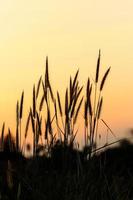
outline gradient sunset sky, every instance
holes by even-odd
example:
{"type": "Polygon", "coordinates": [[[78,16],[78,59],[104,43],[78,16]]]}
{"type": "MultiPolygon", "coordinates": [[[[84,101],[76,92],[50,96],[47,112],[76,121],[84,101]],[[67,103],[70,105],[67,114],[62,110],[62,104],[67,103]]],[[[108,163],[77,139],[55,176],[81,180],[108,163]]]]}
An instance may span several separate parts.
{"type": "Polygon", "coordinates": [[[43,73],[45,69],[45,57],[49,55],[49,60],[51,80],[54,90],[58,89],[63,93],[68,82],[70,74],[74,75],[77,69],[80,69],[79,77],[81,84],[85,84],[89,75],[92,81],[95,76],[95,69],[99,49],[101,49],[101,77],[108,66],[111,66],[111,72],[106,83],[104,90],[104,104],[102,112],[102,118],[108,123],[111,128],[119,137],[128,136],[127,130],[133,127],[133,39],[133,0],[82,0],[25,0],[21,1],[15,0],[1,0],[0,3],[0,127],[2,126],[2,122],[5,121],[7,126],[14,130],[15,122],[15,110],[16,102],[20,97],[22,90],[25,90],[25,103],[24,111],[26,115],[32,98],[32,89],[33,83],[36,83],[38,79],[43,73]]]}

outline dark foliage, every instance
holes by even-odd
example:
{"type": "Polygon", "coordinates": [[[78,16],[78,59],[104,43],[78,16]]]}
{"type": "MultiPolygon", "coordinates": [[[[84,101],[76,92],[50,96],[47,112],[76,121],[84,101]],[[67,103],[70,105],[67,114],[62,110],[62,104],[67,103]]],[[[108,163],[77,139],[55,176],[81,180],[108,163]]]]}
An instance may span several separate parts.
{"type": "Polygon", "coordinates": [[[55,144],[55,145],[51,150],[49,157],[43,156],[37,156],[33,158],[25,158],[21,155],[15,152],[0,152],[0,191],[4,198],[6,193],[7,199],[20,199],[25,200],[44,199],[48,200],[65,199],[69,200],[70,199],[88,199],[92,200],[97,199],[101,200],[112,199],[116,199],[121,200],[128,199],[128,200],[133,198],[133,161],[132,157],[133,153],[133,145],[129,142],[125,140],[117,147],[112,148],[98,154],[93,155],[93,157],[89,161],[86,156],[86,151],[81,151],[75,150],[68,146],[64,146],[60,143],[55,144]],[[7,170],[11,170],[10,174],[12,177],[13,187],[11,187],[7,180],[7,170]],[[8,163],[10,160],[11,166],[9,169],[8,163]]]}

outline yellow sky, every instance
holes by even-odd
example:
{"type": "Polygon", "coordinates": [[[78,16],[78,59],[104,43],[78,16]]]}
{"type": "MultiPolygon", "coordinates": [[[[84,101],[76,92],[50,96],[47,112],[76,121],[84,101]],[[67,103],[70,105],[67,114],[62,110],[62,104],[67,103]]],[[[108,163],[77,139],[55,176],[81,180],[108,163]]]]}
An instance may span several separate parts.
{"type": "Polygon", "coordinates": [[[0,127],[4,120],[13,130],[15,121],[15,109],[16,101],[20,96],[22,90],[25,89],[25,96],[26,106],[30,105],[31,100],[32,86],[38,79],[44,70],[44,65],[45,55],[49,56],[50,69],[52,82],[56,89],[63,91],[69,79],[69,75],[74,73],[79,67],[80,71],[80,82],[84,84],[89,76],[94,77],[98,49],[100,48],[102,52],[102,74],[108,66],[112,67],[104,92],[104,104],[102,116],[105,120],[115,132],[122,135],[126,133],[126,129],[133,127],[133,109],[132,105],[133,99],[133,82],[132,78],[133,74],[133,14],[132,10],[133,6],[133,0],[82,0],[25,0],[21,1],[15,0],[0,0],[0,95],[0,127]]]}

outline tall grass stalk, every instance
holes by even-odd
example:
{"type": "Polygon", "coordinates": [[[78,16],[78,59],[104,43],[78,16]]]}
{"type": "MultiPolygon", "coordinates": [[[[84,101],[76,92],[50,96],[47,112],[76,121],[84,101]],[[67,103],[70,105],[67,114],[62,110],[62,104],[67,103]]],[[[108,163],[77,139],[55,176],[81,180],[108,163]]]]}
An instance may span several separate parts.
{"type": "Polygon", "coordinates": [[[92,107],[92,90],[93,88],[91,83],[90,85],[90,81],[89,77],[88,80],[86,88],[86,98],[84,108],[85,127],[85,146],[88,146],[89,150],[89,156],[91,159],[91,154],[96,145],[97,141],[98,127],[100,116],[101,114],[103,101],[102,92],[105,82],[110,71],[110,67],[108,68],[103,77],[100,83],[99,82],[100,65],[101,53],[99,49],[99,53],[97,63],[94,87],[94,99],[93,110],[92,107]],[[99,89],[98,87],[99,85],[99,89]],[[98,100],[97,98],[98,96],[98,100]],[[89,120],[89,124],[88,122],[89,120]]]}

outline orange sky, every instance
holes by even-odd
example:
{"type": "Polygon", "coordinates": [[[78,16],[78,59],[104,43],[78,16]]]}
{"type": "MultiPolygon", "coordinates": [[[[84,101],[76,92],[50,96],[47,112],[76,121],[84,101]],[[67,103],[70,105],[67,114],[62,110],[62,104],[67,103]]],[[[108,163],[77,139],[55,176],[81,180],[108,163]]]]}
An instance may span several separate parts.
{"type": "Polygon", "coordinates": [[[44,71],[44,65],[45,55],[49,56],[50,69],[52,82],[56,89],[64,91],[69,79],[70,74],[74,74],[77,69],[80,68],[80,83],[85,83],[88,76],[94,77],[96,63],[99,47],[102,52],[102,69],[101,74],[109,66],[111,66],[111,72],[106,84],[104,92],[104,103],[102,116],[116,134],[119,136],[127,135],[127,129],[133,127],[133,110],[132,106],[133,98],[133,82],[132,78],[133,72],[133,11],[132,13],[133,4],[133,0],[113,0],[109,1],[105,0],[86,0],[82,1],[74,0],[73,1],[67,0],[25,0],[21,1],[13,0],[0,1],[0,88],[0,128],[4,120],[13,130],[15,122],[15,111],[16,101],[20,96],[23,89],[25,90],[25,113],[27,113],[27,109],[30,104],[33,83],[37,82],[38,78],[44,71]]]}

